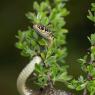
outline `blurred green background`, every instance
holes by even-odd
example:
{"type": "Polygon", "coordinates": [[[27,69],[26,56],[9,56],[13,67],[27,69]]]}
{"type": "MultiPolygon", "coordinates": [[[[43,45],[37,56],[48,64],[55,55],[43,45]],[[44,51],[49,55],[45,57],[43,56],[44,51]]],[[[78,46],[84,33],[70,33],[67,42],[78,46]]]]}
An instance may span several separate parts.
{"type": "MultiPolygon", "coordinates": [[[[15,45],[16,40],[15,35],[16,35],[18,30],[21,29],[25,29],[30,25],[29,22],[25,16],[25,13],[32,11],[33,0],[0,0],[0,95],[19,95],[16,88],[16,80],[19,73],[26,64],[29,61],[25,58],[20,56],[20,52],[16,49],[14,43],[15,45]]],[[[68,28],[69,32],[69,33],[67,36],[67,43],[68,51],[67,64],[71,65],[70,66],[69,73],[74,75],[76,78],[81,72],[79,65],[80,66],[76,61],[77,59],[81,57],[86,53],[88,48],[89,48],[90,44],[87,39],[87,35],[88,36],[95,31],[95,27],[93,25],[86,17],[86,16],[88,13],[88,11],[87,11],[90,7],[90,3],[93,2],[95,2],[94,0],[69,0],[68,4],[67,2],[67,7],[70,12],[70,14],[66,17],[67,25],[66,23],[66,28],[68,28]]],[[[42,1],[40,0],[34,0],[36,1],[42,1]]]]}

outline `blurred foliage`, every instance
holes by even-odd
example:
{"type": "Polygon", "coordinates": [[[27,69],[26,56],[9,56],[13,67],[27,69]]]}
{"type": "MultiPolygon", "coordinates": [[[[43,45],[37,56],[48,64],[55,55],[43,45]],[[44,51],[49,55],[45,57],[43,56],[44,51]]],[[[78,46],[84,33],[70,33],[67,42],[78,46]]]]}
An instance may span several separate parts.
{"type": "MultiPolygon", "coordinates": [[[[89,93],[89,95],[95,95],[95,34],[91,34],[91,37],[88,37],[89,40],[91,44],[91,46],[89,50],[89,52],[87,52],[87,53],[84,57],[84,58],[78,60],[81,65],[81,68],[84,73],[85,73],[85,76],[81,75],[78,79],[79,80],[75,79],[71,79],[73,80],[69,83],[68,82],[68,87],[72,89],[74,89],[78,91],[83,90],[83,94],[84,93],[83,95],[88,95],[86,94],[89,93]]],[[[87,17],[87,18],[95,23],[95,3],[92,3],[91,6],[91,10],[88,10],[89,14],[87,17]]]]}

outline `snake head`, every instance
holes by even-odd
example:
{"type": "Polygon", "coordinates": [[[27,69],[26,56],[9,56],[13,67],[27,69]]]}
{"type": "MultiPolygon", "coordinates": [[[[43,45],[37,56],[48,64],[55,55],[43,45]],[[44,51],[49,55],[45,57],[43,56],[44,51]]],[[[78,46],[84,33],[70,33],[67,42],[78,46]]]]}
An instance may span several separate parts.
{"type": "Polygon", "coordinates": [[[52,33],[43,25],[35,24],[34,23],[33,27],[36,31],[36,32],[46,39],[51,40],[53,39],[52,33]]]}

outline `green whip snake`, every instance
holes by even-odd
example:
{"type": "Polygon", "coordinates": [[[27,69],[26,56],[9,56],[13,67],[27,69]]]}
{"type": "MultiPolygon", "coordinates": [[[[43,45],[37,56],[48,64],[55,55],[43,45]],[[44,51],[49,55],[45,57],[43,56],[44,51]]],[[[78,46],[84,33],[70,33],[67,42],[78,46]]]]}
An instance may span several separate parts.
{"type": "MultiPolygon", "coordinates": [[[[56,90],[53,88],[54,89],[49,88],[50,90],[47,94],[43,93],[39,93],[39,91],[37,92],[36,90],[35,94],[32,90],[29,90],[26,86],[26,82],[29,77],[33,72],[35,70],[35,66],[36,64],[40,64],[42,60],[40,56],[34,56],[33,58],[26,67],[22,70],[17,79],[17,87],[18,91],[20,94],[21,95],[41,95],[39,94],[44,95],[71,95],[71,94],[64,91],[56,90]]],[[[33,27],[37,33],[41,35],[41,36],[49,41],[49,45],[50,47],[53,41],[53,37],[51,32],[49,32],[49,31],[45,26],[36,24],[34,25],[33,26],[33,27]]]]}

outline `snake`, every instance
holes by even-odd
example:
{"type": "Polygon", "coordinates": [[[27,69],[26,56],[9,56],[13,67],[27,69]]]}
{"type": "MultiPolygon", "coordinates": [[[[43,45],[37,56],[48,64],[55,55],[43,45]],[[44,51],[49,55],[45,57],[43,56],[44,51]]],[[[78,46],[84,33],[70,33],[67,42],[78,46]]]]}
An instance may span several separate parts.
{"type": "MultiPolygon", "coordinates": [[[[32,58],[32,59],[21,72],[18,77],[17,80],[17,88],[20,95],[35,95],[31,92],[33,91],[31,89],[30,91],[26,85],[27,80],[31,74],[32,74],[35,69],[35,65],[38,64],[40,64],[42,60],[40,56],[37,55],[32,58]]],[[[34,24],[33,27],[34,30],[41,36],[49,41],[49,44],[51,44],[53,39],[52,32],[51,32],[43,25],[38,24],[34,24]]]]}

